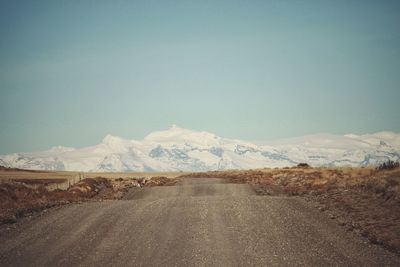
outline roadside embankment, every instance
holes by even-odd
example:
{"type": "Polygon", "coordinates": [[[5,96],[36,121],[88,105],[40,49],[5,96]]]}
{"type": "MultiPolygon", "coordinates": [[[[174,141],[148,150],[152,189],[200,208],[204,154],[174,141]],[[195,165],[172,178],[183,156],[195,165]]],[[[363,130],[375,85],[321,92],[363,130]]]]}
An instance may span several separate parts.
{"type": "Polygon", "coordinates": [[[161,177],[130,179],[116,178],[118,179],[110,179],[99,177],[94,178],[86,178],[74,184],[65,190],[58,189],[52,190],[46,189],[46,184],[52,182],[45,179],[22,179],[0,183],[0,224],[16,222],[18,218],[31,215],[37,212],[53,207],[81,201],[94,201],[118,199],[122,199],[125,193],[132,187],[145,187],[169,185],[176,183],[176,179],[161,177]]]}

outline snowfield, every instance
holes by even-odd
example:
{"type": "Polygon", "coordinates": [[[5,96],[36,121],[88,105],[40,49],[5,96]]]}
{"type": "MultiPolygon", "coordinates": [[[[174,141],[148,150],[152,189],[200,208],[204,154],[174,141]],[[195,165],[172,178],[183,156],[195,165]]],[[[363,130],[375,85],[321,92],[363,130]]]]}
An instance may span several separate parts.
{"type": "Polygon", "coordinates": [[[119,172],[124,171],[200,171],[292,166],[303,162],[315,166],[363,166],[376,165],[389,159],[396,161],[400,160],[400,134],[389,132],[381,132],[373,134],[358,135],[350,134],[342,136],[327,134],[320,134],[288,139],[265,142],[250,142],[233,139],[222,138],[211,133],[186,129],[173,125],[169,130],[152,132],[141,141],[124,139],[108,134],[99,145],[82,148],[74,148],[58,146],[42,152],[18,153],[0,156],[0,165],[26,169],[54,170],[119,172]]]}

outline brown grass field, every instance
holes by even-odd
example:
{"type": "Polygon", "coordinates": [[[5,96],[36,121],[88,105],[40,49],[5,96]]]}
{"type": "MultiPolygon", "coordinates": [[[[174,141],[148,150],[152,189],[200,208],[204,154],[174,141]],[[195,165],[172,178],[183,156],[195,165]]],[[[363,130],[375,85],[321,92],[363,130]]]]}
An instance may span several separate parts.
{"type": "Polygon", "coordinates": [[[138,172],[116,173],[99,173],[56,171],[40,171],[24,170],[12,168],[5,168],[0,166],[0,224],[5,223],[12,223],[16,222],[18,218],[31,215],[51,207],[82,201],[110,199],[120,199],[129,188],[140,186],[153,186],[172,185],[177,181],[174,178],[183,174],[182,172],[152,172],[142,173],[138,172]]]}
{"type": "Polygon", "coordinates": [[[82,179],[85,178],[92,178],[101,177],[109,179],[114,179],[121,178],[126,179],[131,178],[135,179],[142,178],[149,178],[154,177],[161,176],[169,178],[173,178],[184,175],[184,172],[85,172],[63,171],[46,171],[28,170],[24,170],[12,168],[5,168],[0,166],[0,183],[7,181],[27,179],[38,180],[51,180],[55,183],[59,183],[58,179],[63,181],[67,180],[72,179],[80,175],[82,179]]]}
{"type": "Polygon", "coordinates": [[[0,166],[0,183],[11,182],[16,182],[23,183],[27,185],[36,186],[44,185],[48,190],[61,189],[65,190],[74,184],[86,178],[95,178],[100,177],[113,180],[118,178],[127,179],[140,179],[144,178],[148,179],[152,177],[161,177],[174,178],[186,174],[183,172],[85,172],[63,171],[49,171],[29,170],[25,170],[13,168],[5,168],[0,166]]]}
{"type": "Polygon", "coordinates": [[[102,177],[109,179],[114,179],[121,178],[125,179],[132,178],[134,179],[143,178],[160,177],[175,178],[179,176],[183,176],[188,173],[182,172],[105,172],[107,173],[101,172],[85,172],[84,175],[85,178],[89,178],[102,177]]]}

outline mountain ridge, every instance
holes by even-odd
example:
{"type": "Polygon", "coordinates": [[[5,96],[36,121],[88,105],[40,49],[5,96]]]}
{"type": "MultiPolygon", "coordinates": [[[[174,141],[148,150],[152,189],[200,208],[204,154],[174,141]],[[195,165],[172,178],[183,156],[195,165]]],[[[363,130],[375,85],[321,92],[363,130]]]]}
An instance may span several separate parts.
{"type": "Polygon", "coordinates": [[[8,154],[9,155],[0,155],[0,165],[17,168],[47,170],[92,171],[100,172],[107,171],[199,171],[235,169],[242,169],[292,166],[302,162],[315,166],[364,166],[375,165],[388,160],[400,161],[400,134],[388,131],[361,135],[349,134],[345,135],[317,134],[293,138],[262,142],[253,142],[224,138],[208,132],[190,130],[174,125],[166,130],[156,131],[149,134],[142,140],[131,140],[112,135],[106,135],[98,145],[80,148],[75,148],[60,146],[53,147],[46,151],[8,154]]]}

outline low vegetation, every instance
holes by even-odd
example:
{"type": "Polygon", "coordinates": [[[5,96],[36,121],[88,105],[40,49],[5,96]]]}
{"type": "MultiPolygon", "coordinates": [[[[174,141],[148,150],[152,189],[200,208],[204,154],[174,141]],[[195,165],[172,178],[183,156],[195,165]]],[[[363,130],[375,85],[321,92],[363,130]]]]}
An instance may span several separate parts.
{"type": "Polygon", "coordinates": [[[58,183],[60,179],[51,180],[53,179],[10,179],[6,182],[0,183],[0,224],[16,222],[19,218],[31,215],[39,211],[45,210],[51,207],[59,206],[74,202],[107,200],[112,199],[121,199],[128,190],[133,187],[167,186],[175,184],[178,180],[160,176],[149,178],[145,177],[139,178],[122,178],[112,179],[100,177],[92,178],[86,178],[74,184],[65,190],[56,189],[50,191],[46,186],[50,183],[58,183]]]}
{"type": "Polygon", "coordinates": [[[399,162],[391,161],[393,160],[389,160],[387,161],[382,163],[376,168],[379,170],[389,170],[397,168],[400,166],[400,163],[399,162]]]}

